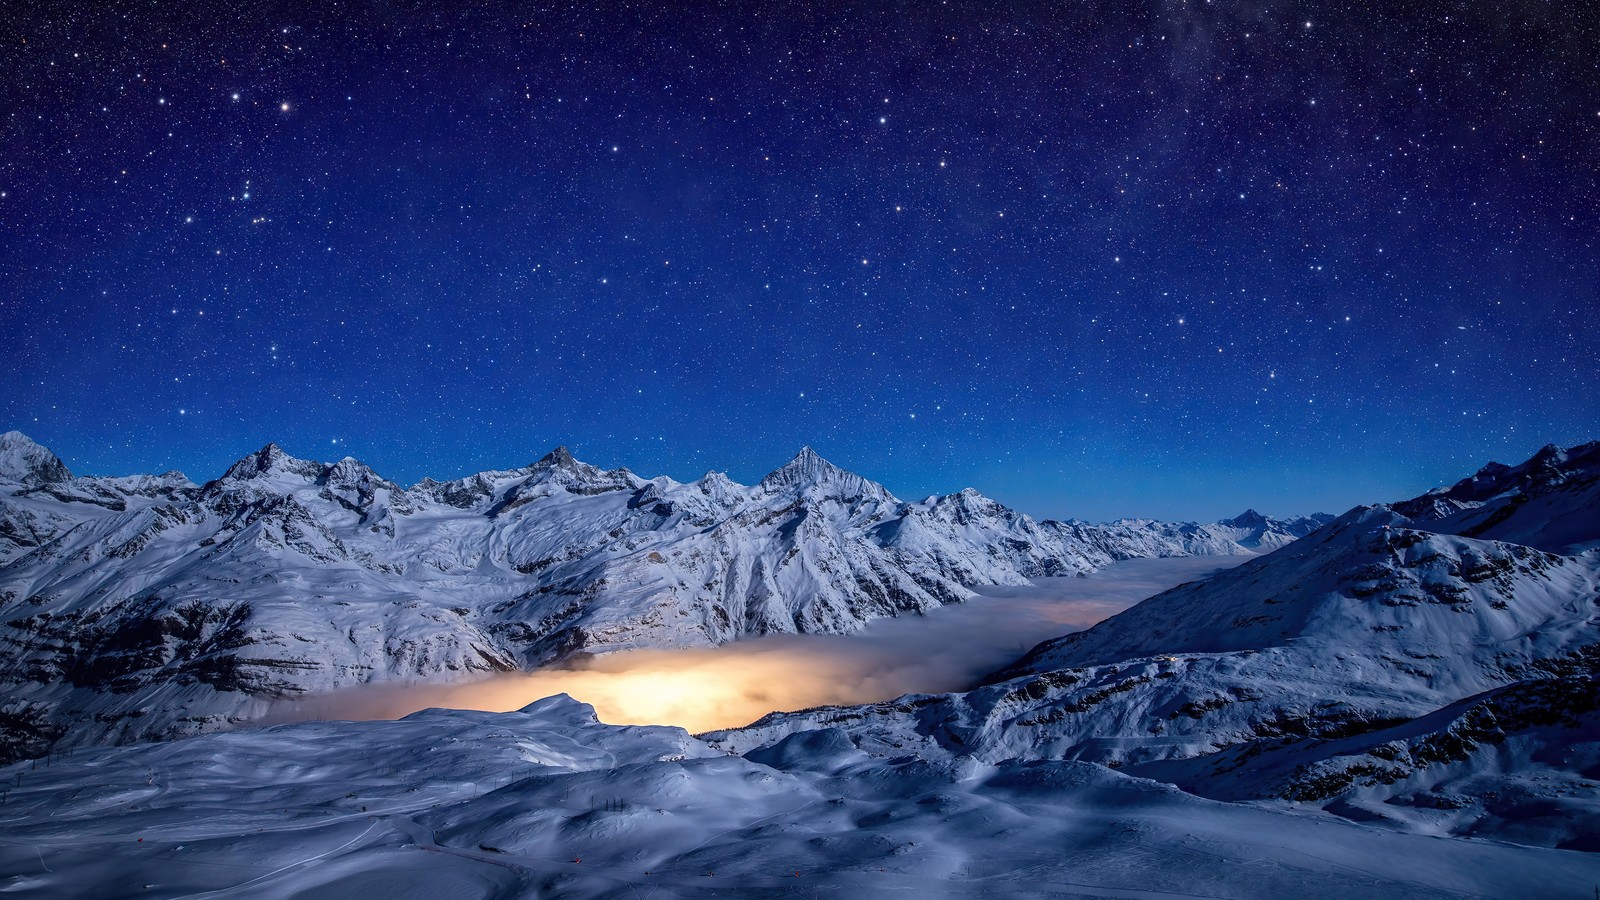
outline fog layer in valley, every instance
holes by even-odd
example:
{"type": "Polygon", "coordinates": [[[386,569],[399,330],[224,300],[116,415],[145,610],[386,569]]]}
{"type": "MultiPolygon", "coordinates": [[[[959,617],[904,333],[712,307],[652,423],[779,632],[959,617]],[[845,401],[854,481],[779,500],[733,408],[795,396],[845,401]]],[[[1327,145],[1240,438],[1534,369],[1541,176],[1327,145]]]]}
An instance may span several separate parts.
{"type": "Polygon", "coordinates": [[[550,668],[458,685],[387,686],[357,689],[286,703],[269,720],[397,718],[431,706],[506,712],[561,692],[593,705],[601,721],[614,724],[668,724],[697,732],[745,725],[772,711],[882,701],[908,693],[931,693],[965,689],[977,678],[1013,660],[1042,640],[1091,626],[1153,594],[1240,563],[1250,556],[1127,560],[1085,577],[1040,578],[1032,587],[985,587],[981,597],[925,614],[878,620],[854,635],[783,635],[757,638],[708,649],[625,651],[598,655],[579,668],[550,668]]]}

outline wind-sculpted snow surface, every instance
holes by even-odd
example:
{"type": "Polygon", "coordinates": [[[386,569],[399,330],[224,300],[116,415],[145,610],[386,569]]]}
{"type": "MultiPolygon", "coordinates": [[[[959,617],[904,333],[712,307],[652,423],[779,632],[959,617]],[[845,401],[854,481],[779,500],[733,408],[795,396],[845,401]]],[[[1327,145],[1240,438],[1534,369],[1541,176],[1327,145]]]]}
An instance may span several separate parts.
{"type": "Polygon", "coordinates": [[[199,896],[339,898],[632,898],[658,896],[1118,897],[1483,898],[1586,896],[1600,876],[1595,855],[1492,842],[1387,833],[1336,819],[1202,799],[1162,784],[1081,762],[878,759],[862,752],[839,729],[804,734],[749,758],[729,756],[676,728],[599,725],[588,706],[555,696],[514,714],[426,711],[396,722],[310,723],[195,737],[164,744],[89,749],[0,770],[6,814],[0,825],[0,880],[9,895],[26,897],[199,896]]]}
{"type": "Polygon", "coordinates": [[[1596,852],[1600,847],[1600,709],[1600,680],[1592,675],[1570,675],[1528,680],[1469,697],[1435,712],[1374,731],[1328,739],[1297,737],[1253,740],[1210,756],[1157,762],[1131,768],[1133,773],[1175,784],[1199,795],[1228,800],[1279,799],[1321,806],[1358,821],[1386,822],[1423,832],[1483,835],[1520,843],[1596,852]]]}
{"type": "Polygon", "coordinates": [[[1128,557],[1255,553],[1316,526],[1315,518],[1279,522],[1251,514],[1213,526],[1124,521],[1104,526],[1034,520],[970,491],[910,503],[806,450],[753,486],[738,485],[716,472],[690,484],[587,465],[560,448],[527,467],[401,488],[352,458],[330,464],[293,458],[274,444],[241,459],[214,481],[198,487],[179,474],[128,478],[75,478],[51,452],[13,431],[0,437],[0,640],[9,658],[0,713],[0,760],[86,742],[162,739],[259,717],[274,701],[362,684],[460,680],[625,649],[709,647],[755,635],[852,633],[873,620],[967,600],[976,586],[1025,584],[1031,577],[1080,574],[1128,557]]]}

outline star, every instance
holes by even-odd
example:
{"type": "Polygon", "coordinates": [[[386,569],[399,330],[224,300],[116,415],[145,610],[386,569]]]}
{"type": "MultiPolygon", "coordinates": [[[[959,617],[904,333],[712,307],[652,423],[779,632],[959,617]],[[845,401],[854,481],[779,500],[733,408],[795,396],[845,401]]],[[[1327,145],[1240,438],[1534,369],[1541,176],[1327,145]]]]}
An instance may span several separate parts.
{"type": "Polygon", "coordinates": [[[1583,388],[1600,336],[1582,301],[1593,295],[1594,73],[1572,55],[1571,16],[1523,16],[1513,38],[1492,21],[1404,4],[1294,12],[1272,32],[1238,7],[1216,2],[1146,23],[1106,16],[1110,4],[1031,4],[912,25],[871,4],[853,15],[853,51],[803,16],[750,22],[719,6],[655,8],[648,42],[609,18],[558,6],[528,17],[481,4],[444,34],[427,11],[365,8],[242,29],[215,3],[183,7],[192,40],[22,22],[11,116],[28,127],[0,161],[0,258],[36,262],[0,270],[0,351],[23,362],[0,373],[0,412],[58,430],[66,446],[100,446],[109,430],[161,434],[169,410],[226,397],[238,426],[192,446],[167,440],[94,465],[137,471],[139,454],[212,475],[229,441],[294,439],[342,421],[404,480],[512,464],[531,445],[580,442],[610,461],[681,477],[693,463],[761,465],[795,446],[828,438],[841,458],[912,489],[990,485],[977,457],[1033,458],[1038,476],[996,488],[1029,514],[1116,517],[1135,511],[1201,518],[1251,504],[1250,484],[1284,485],[1285,512],[1415,495],[1459,464],[1600,436],[1600,397],[1583,388]],[[1164,495],[1127,467],[1159,445],[1166,473],[1208,488],[1164,495]],[[382,418],[324,395],[385,396],[382,418]],[[1298,27],[1302,37],[1291,55],[1255,52],[1298,27]],[[966,417],[919,415],[956,391],[966,417]],[[1199,461],[1226,459],[1241,476],[1222,486],[1199,461]],[[1310,416],[1301,387],[1340,385],[1310,416]],[[111,386],[151,401],[135,409],[111,403],[111,386]],[[1405,392],[1373,390],[1372,366],[1405,392]],[[1403,467],[1373,448],[1406,448],[1403,467]],[[1480,363],[1433,370],[1433,359],[1480,363]]]}

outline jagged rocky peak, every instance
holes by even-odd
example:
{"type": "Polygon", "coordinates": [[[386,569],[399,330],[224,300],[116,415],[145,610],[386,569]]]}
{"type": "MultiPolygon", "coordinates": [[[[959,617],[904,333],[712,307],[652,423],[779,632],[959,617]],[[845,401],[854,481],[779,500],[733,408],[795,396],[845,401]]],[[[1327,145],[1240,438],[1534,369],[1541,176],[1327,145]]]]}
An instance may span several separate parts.
{"type": "Polygon", "coordinates": [[[723,471],[709,471],[693,485],[704,498],[716,507],[730,509],[743,501],[748,493],[748,489],[731,480],[723,471]]]}
{"type": "Polygon", "coordinates": [[[11,481],[30,487],[36,487],[72,480],[72,473],[56,455],[21,432],[13,430],[0,435],[0,481],[11,481]]]}
{"type": "Polygon", "coordinates": [[[435,500],[460,509],[470,509],[494,495],[496,477],[508,477],[518,474],[513,472],[483,472],[446,482],[441,482],[426,477],[410,488],[409,493],[435,500]]]}
{"type": "Polygon", "coordinates": [[[1018,515],[1002,504],[986,496],[969,486],[953,494],[931,498],[930,508],[937,514],[942,514],[958,525],[965,525],[977,520],[1014,517],[1018,515]]]}
{"type": "Polygon", "coordinates": [[[1520,543],[1559,553],[1577,553],[1600,545],[1600,518],[1593,511],[1600,506],[1600,440],[1564,449],[1549,444],[1515,467],[1492,462],[1467,479],[1393,505],[1394,509],[1427,529],[1520,543]]]}
{"type": "Polygon", "coordinates": [[[763,478],[761,485],[784,485],[821,480],[845,472],[823,458],[808,446],[803,446],[789,462],[763,478]]]}
{"type": "Polygon", "coordinates": [[[366,464],[352,457],[346,457],[328,466],[321,471],[318,477],[319,482],[326,485],[352,487],[364,485],[389,488],[398,492],[399,488],[380,476],[366,464]]]}
{"type": "Polygon", "coordinates": [[[1577,465],[1596,462],[1596,457],[1600,452],[1600,441],[1594,441],[1569,448],[1564,448],[1553,443],[1544,445],[1523,464],[1513,469],[1524,469],[1533,474],[1541,470],[1561,470],[1570,464],[1577,465]]]}
{"type": "Polygon", "coordinates": [[[570,469],[582,465],[573,456],[568,448],[563,445],[557,447],[532,464],[532,468],[552,468],[557,467],[570,469]]]}
{"type": "Polygon", "coordinates": [[[1553,444],[1546,445],[1520,466],[1514,467],[1508,473],[1513,475],[1522,475],[1539,487],[1545,487],[1566,482],[1574,478],[1593,477],[1600,473],[1600,441],[1592,441],[1569,448],[1562,448],[1553,444]]]}
{"type": "Polygon", "coordinates": [[[311,479],[319,476],[324,467],[319,461],[295,459],[274,442],[235,462],[223,475],[223,480],[245,480],[268,476],[292,474],[311,479]]]}
{"type": "Polygon", "coordinates": [[[666,476],[659,476],[643,483],[636,491],[629,504],[630,508],[635,508],[666,500],[677,485],[673,480],[666,476]]]}
{"type": "Polygon", "coordinates": [[[638,490],[645,482],[626,468],[607,470],[576,459],[566,446],[558,446],[527,468],[529,476],[523,486],[554,485],[574,494],[596,494],[619,490],[638,490]]]}
{"type": "Polygon", "coordinates": [[[114,489],[127,494],[155,498],[160,497],[172,499],[185,492],[190,491],[198,487],[182,472],[175,469],[158,475],[145,474],[99,479],[104,483],[114,489]]]}
{"type": "Polygon", "coordinates": [[[1220,520],[1219,524],[1240,528],[1258,528],[1265,527],[1268,523],[1268,518],[1253,508],[1249,508],[1239,515],[1231,519],[1220,520]]]}
{"type": "Polygon", "coordinates": [[[808,446],[804,446],[788,463],[764,477],[757,487],[768,493],[790,492],[803,493],[816,490],[828,496],[846,500],[865,498],[881,500],[894,500],[883,486],[840,468],[823,458],[808,446]]]}
{"type": "Polygon", "coordinates": [[[1575,480],[1590,480],[1600,477],[1600,441],[1593,441],[1563,449],[1555,444],[1547,444],[1521,464],[1510,466],[1496,462],[1488,463],[1472,475],[1447,488],[1436,488],[1420,496],[1393,505],[1396,510],[1413,517],[1458,508],[1463,505],[1483,502],[1508,491],[1518,490],[1524,493],[1536,493],[1575,480]]]}

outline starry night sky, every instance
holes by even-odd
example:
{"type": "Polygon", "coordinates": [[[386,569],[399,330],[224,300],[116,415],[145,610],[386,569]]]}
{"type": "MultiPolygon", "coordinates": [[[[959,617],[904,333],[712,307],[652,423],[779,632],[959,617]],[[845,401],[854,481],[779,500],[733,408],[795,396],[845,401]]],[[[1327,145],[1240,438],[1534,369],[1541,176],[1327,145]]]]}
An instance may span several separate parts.
{"type": "Polygon", "coordinates": [[[21,428],[81,472],[119,474],[179,467],[201,482],[271,439],[304,458],[356,456],[401,483],[525,464],[561,443],[589,462],[689,480],[714,467],[750,483],[806,445],[912,499],[969,485],[1035,516],[1215,518],[1252,506],[1283,515],[1404,497],[1539,448],[1600,437],[1600,4],[1586,3],[1168,3],[517,5],[402,3],[7,3],[0,33],[0,428],[21,428]]]}

